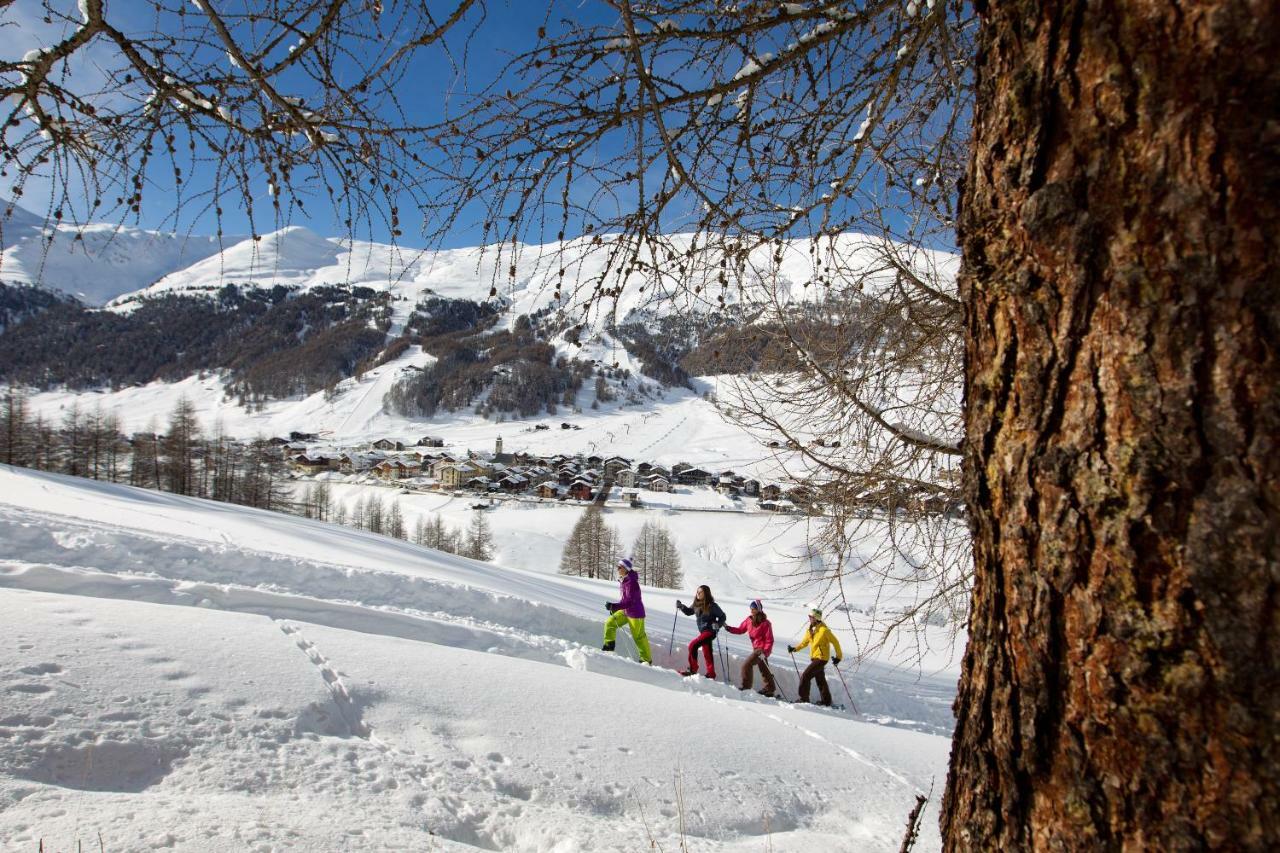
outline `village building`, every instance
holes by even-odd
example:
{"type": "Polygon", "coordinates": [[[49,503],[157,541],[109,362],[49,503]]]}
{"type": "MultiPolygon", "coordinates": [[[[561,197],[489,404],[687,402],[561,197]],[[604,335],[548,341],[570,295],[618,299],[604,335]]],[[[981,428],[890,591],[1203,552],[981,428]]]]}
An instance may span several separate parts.
{"type": "Polygon", "coordinates": [[[650,476],[644,481],[644,485],[648,490],[656,492],[669,492],[671,488],[671,482],[667,477],[655,474],[650,476]]]}
{"type": "Polygon", "coordinates": [[[399,480],[418,475],[422,470],[416,461],[398,459],[386,459],[376,464],[373,468],[375,475],[383,479],[399,480]]]}
{"type": "Polygon", "coordinates": [[[614,456],[603,461],[603,469],[605,477],[612,477],[622,470],[630,468],[630,460],[618,456],[614,456]]]}
{"type": "Polygon", "coordinates": [[[705,486],[710,485],[713,475],[704,469],[692,466],[682,469],[679,473],[675,475],[676,481],[683,485],[705,486]]]}
{"type": "Polygon", "coordinates": [[[535,488],[535,493],[539,498],[554,499],[560,499],[566,494],[566,487],[560,485],[552,482],[544,482],[535,488]]]}
{"type": "Polygon", "coordinates": [[[483,470],[472,464],[464,462],[451,462],[438,469],[439,473],[435,474],[442,487],[449,489],[459,489],[469,480],[477,476],[483,476],[483,470]]]}
{"type": "Polygon", "coordinates": [[[595,490],[592,483],[583,479],[579,479],[571,483],[567,492],[569,497],[577,500],[590,501],[594,499],[595,495],[595,490]]]}
{"type": "Polygon", "coordinates": [[[328,469],[328,460],[320,456],[311,456],[305,453],[301,453],[290,458],[289,467],[296,473],[303,475],[314,475],[328,469]]]}

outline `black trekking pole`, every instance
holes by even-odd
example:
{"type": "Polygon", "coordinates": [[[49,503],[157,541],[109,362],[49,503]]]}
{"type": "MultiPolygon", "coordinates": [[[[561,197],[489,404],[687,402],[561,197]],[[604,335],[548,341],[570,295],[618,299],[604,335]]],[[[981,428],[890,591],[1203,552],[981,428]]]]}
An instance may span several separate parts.
{"type": "Polygon", "coordinates": [[[674,635],[679,614],[678,608],[673,615],[673,628],[672,626],[669,642],[668,656],[670,657],[673,653],[674,635]]]}
{"type": "Polygon", "coordinates": [[[859,713],[853,700],[847,684],[842,673],[840,672],[839,665],[833,663],[833,666],[842,683],[852,711],[855,715],[859,713]]]}
{"type": "Polygon", "coordinates": [[[722,671],[724,672],[725,682],[727,685],[731,684],[727,663],[727,655],[724,648],[724,645],[720,643],[718,636],[716,642],[720,652],[722,667],[722,671]]]}
{"type": "Polygon", "coordinates": [[[794,657],[794,652],[788,650],[797,676],[797,687],[798,693],[795,702],[800,703],[800,697],[799,692],[802,679],[798,666],[794,657]]]}

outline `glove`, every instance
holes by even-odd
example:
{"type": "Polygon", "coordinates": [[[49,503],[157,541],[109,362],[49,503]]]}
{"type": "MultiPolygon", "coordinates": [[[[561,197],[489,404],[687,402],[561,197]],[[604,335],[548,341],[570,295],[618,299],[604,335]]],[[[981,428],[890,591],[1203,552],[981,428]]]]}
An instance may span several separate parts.
{"type": "Polygon", "coordinates": [[[614,603],[606,602],[604,606],[606,610],[610,613],[616,612],[617,607],[614,603]]]}
{"type": "Polygon", "coordinates": [[[839,657],[834,657],[833,660],[833,665],[837,667],[840,665],[842,659],[839,657]]]}
{"type": "Polygon", "coordinates": [[[677,608],[682,610],[684,609],[684,605],[682,601],[678,600],[677,599],[676,606],[677,608]]]}
{"type": "Polygon", "coordinates": [[[788,645],[787,648],[788,653],[792,653],[792,654],[796,651],[795,647],[788,645]]]}

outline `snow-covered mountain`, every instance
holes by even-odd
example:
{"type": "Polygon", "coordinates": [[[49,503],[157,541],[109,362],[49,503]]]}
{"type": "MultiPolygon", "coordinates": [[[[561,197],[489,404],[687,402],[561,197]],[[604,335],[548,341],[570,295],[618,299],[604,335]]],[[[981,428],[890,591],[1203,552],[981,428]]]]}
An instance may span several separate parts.
{"type": "Polygon", "coordinates": [[[215,238],[147,230],[122,225],[92,224],[81,227],[69,225],[47,225],[44,219],[20,208],[14,208],[12,215],[0,222],[0,282],[43,287],[72,296],[89,305],[102,305],[123,294],[139,290],[168,275],[217,254],[222,246],[235,243],[240,238],[229,238],[225,245],[215,238]]]}
{"type": "MultiPolygon", "coordinates": [[[[72,241],[69,228],[47,229],[37,216],[20,212],[5,225],[0,281],[38,282],[107,306],[117,325],[84,321],[85,331],[39,330],[41,340],[18,344],[9,362],[31,356],[23,376],[48,386],[48,375],[79,369],[62,381],[80,391],[50,390],[36,396],[32,406],[52,417],[72,401],[119,411],[129,429],[143,429],[153,416],[162,420],[180,396],[191,398],[207,424],[221,422],[236,435],[281,434],[295,430],[355,440],[376,432],[408,438],[442,423],[481,426],[468,406],[430,418],[395,415],[384,404],[397,383],[431,368],[438,358],[405,333],[423,299],[440,298],[485,302],[501,310],[494,330],[514,330],[519,317],[555,311],[541,333],[559,355],[627,375],[616,401],[596,409],[589,389],[544,420],[557,425],[564,414],[609,420],[590,439],[597,448],[619,443],[615,423],[631,424],[639,407],[634,392],[645,391],[645,400],[684,400],[684,390],[659,391],[662,384],[644,376],[645,367],[614,330],[628,318],[678,317],[717,310],[719,256],[701,248],[678,274],[690,235],[674,235],[675,255],[653,259],[632,272],[617,301],[587,312],[583,302],[595,288],[584,285],[611,270],[610,238],[582,238],[561,243],[427,251],[319,235],[299,225],[219,247],[211,240],[105,226],[89,226],[82,241],[72,241]],[[334,290],[365,294],[360,310],[377,333],[353,344],[350,322],[340,341],[315,338],[352,313],[337,310],[316,324],[314,312],[269,326],[280,346],[262,342],[263,333],[228,321],[229,303],[215,303],[229,284],[243,292],[313,294],[334,290]],[[192,297],[218,314],[207,322],[197,312],[151,314],[129,329],[126,320],[164,295],[192,297]],[[328,354],[335,363],[293,388],[283,364],[313,363],[328,354]],[[127,345],[125,363],[97,376],[92,367],[127,345]],[[188,347],[187,335],[204,339],[215,319],[221,324],[217,343],[188,347]],[[677,273],[686,285],[700,281],[707,285],[699,295],[685,287],[672,296],[677,273]],[[167,356],[156,356],[157,336],[166,336],[167,356]],[[235,351],[243,339],[254,342],[251,352],[235,351]],[[176,335],[166,324],[180,322],[186,331],[176,335]],[[234,404],[253,396],[252,410],[234,404]],[[41,341],[49,351],[31,355],[41,341]],[[140,366],[134,350],[150,358],[140,366]],[[58,234],[47,246],[41,234],[58,234]]],[[[729,288],[726,301],[751,300],[767,284],[784,302],[817,300],[820,287],[807,285],[820,276],[833,254],[865,273],[864,286],[871,291],[890,278],[866,238],[850,233],[815,245],[809,239],[761,249],[747,261],[742,290],[729,288]]],[[[919,253],[920,262],[950,273],[956,260],[945,254],[919,253]]],[[[486,422],[475,437],[490,442],[494,432],[486,422]]],[[[697,393],[715,392],[718,379],[697,385],[697,393]]]]}
{"type": "MultiPolygon", "coordinates": [[[[946,714],[954,676],[925,676],[870,663],[846,676],[857,713],[784,705],[709,679],[679,678],[680,646],[692,636],[689,620],[676,620],[674,653],[668,652],[675,592],[645,590],[655,667],[640,666],[625,636],[616,655],[599,651],[603,603],[617,595],[616,584],[471,561],[350,529],[221,504],[0,466],[0,613],[9,641],[0,646],[0,836],[18,849],[297,849],[626,851],[642,849],[896,851],[915,794],[934,790],[916,850],[937,850],[936,791],[946,769],[949,738],[900,727],[946,714]]],[[[798,635],[804,607],[752,585],[766,599],[778,644],[798,635]]],[[[796,679],[785,653],[774,652],[774,669],[785,695],[795,696],[796,679]]],[[[730,674],[747,648],[733,636],[724,642],[730,674]]],[[[746,601],[722,598],[736,621],[746,601]]],[[[843,683],[832,676],[832,688],[848,704],[843,683]]]]}

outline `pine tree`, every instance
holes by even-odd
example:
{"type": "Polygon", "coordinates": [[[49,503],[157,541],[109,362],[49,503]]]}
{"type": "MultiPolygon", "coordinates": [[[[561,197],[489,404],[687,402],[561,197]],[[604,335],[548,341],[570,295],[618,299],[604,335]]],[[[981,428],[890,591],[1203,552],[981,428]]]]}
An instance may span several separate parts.
{"type": "Polygon", "coordinates": [[[475,510],[473,514],[461,554],[472,559],[484,561],[492,560],[493,555],[493,541],[490,527],[483,510],[475,510]]]}
{"type": "Polygon", "coordinates": [[[366,506],[366,529],[371,532],[380,534],[384,533],[387,513],[381,497],[371,495],[366,506]]]}
{"type": "Polygon", "coordinates": [[[594,578],[611,578],[616,560],[619,540],[616,531],[606,523],[598,507],[592,506],[586,510],[573,529],[562,553],[560,572],[564,574],[594,578]]]}
{"type": "Polygon", "coordinates": [[[83,476],[87,473],[88,463],[86,458],[87,444],[85,424],[77,402],[72,404],[63,416],[61,432],[61,443],[62,451],[60,469],[63,473],[73,476],[83,476]]]}
{"type": "Polygon", "coordinates": [[[155,430],[154,418],[148,425],[145,432],[134,434],[131,441],[132,447],[129,481],[131,485],[143,488],[160,489],[160,481],[158,476],[159,460],[158,462],[159,444],[155,430]]]}
{"type": "Polygon", "coordinates": [[[316,485],[313,497],[313,501],[314,517],[320,520],[325,521],[329,519],[332,506],[332,497],[330,485],[325,481],[320,481],[316,485]]]}
{"type": "Polygon", "coordinates": [[[394,538],[401,539],[407,538],[407,532],[405,523],[401,508],[398,500],[392,500],[387,512],[386,525],[386,534],[394,538]]]}
{"type": "Polygon", "coordinates": [[[200,430],[193,404],[185,397],[181,397],[177,403],[171,415],[167,433],[162,446],[163,460],[162,467],[164,489],[177,494],[189,495],[197,493],[196,469],[196,453],[200,438],[200,430]]]}
{"type": "Polygon", "coordinates": [[[646,521],[632,547],[633,568],[637,571],[641,584],[666,588],[678,588],[683,584],[680,556],[667,528],[656,521],[646,521]]]}
{"type": "Polygon", "coordinates": [[[30,464],[30,432],[31,424],[29,420],[26,395],[11,387],[5,390],[4,398],[0,403],[0,462],[11,465],[24,466],[30,464]]]}

